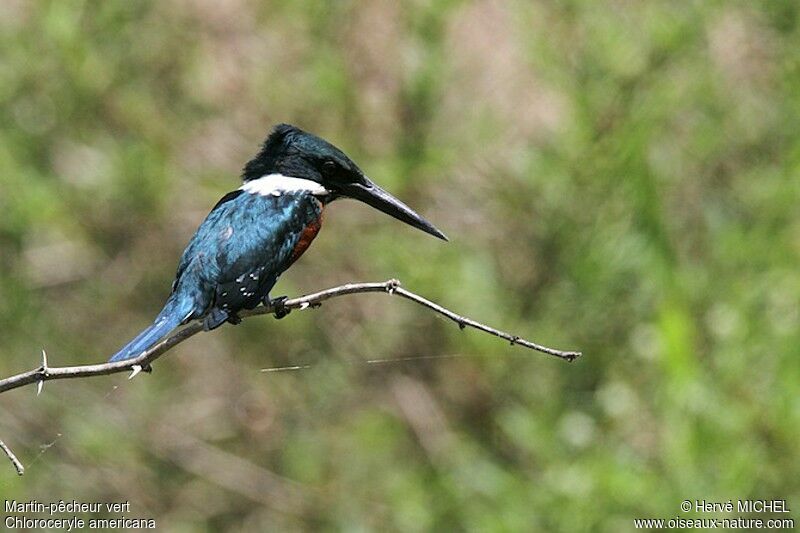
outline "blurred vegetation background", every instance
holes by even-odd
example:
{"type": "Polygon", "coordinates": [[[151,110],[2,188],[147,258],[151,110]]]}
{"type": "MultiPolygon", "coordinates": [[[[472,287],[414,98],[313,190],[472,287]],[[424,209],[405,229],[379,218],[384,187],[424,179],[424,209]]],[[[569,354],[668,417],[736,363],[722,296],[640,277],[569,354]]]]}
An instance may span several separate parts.
{"type": "Polygon", "coordinates": [[[275,122],[291,122],[331,140],[350,154],[370,176],[429,218],[452,238],[446,245],[352,201],[333,204],[312,250],[281,279],[275,294],[295,295],[351,281],[401,279],[406,287],[469,316],[555,347],[582,349],[586,356],[571,365],[459,328],[408,302],[371,294],[341,299],[279,321],[264,317],[195,337],[155,364],[155,373],[128,382],[123,375],[48,383],[38,399],[33,386],[0,395],[0,434],[29,468],[22,478],[0,463],[0,500],[131,501],[131,516],[153,517],[168,530],[277,529],[528,531],[628,530],[634,517],[675,517],[682,499],[781,498],[800,511],[800,315],[800,136],[800,37],[797,2],[549,1],[272,2],[191,0],[132,2],[3,0],[0,11],[0,375],[34,369],[44,346],[53,365],[101,362],[150,321],[166,298],[182,248],[217,198],[239,186],[238,172],[275,122]],[[365,359],[440,355],[462,357],[366,366],[365,359]],[[259,368],[306,364],[309,370],[264,374],[259,368]]]}

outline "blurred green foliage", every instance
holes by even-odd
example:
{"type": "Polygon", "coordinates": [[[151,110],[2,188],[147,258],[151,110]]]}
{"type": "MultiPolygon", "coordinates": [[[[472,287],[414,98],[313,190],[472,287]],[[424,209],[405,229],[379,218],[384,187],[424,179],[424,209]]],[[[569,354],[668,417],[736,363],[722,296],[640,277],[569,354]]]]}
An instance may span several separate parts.
{"type": "Polygon", "coordinates": [[[157,363],[154,374],[127,382],[123,376],[48,383],[38,399],[32,387],[0,395],[0,434],[29,468],[24,478],[0,467],[0,500],[131,501],[132,516],[153,517],[168,530],[279,529],[530,531],[628,530],[634,517],[674,517],[682,499],[784,498],[795,513],[800,507],[800,313],[800,54],[797,3],[630,1],[265,2],[193,0],[134,2],[4,0],[0,5],[0,368],[2,376],[34,368],[44,346],[54,366],[102,361],[150,321],[166,297],[180,252],[211,205],[238,184],[237,173],[274,122],[293,122],[345,148],[375,180],[417,208],[452,238],[447,246],[353,202],[335,203],[313,248],[281,281],[277,292],[293,295],[347,282],[399,278],[410,288],[462,313],[553,346],[582,349],[586,355],[571,366],[456,327],[409,303],[372,295],[341,299],[278,322],[265,317],[196,337],[157,363]],[[364,359],[458,354],[464,357],[367,366],[364,359]],[[312,363],[309,370],[264,374],[259,368],[312,363]]]}

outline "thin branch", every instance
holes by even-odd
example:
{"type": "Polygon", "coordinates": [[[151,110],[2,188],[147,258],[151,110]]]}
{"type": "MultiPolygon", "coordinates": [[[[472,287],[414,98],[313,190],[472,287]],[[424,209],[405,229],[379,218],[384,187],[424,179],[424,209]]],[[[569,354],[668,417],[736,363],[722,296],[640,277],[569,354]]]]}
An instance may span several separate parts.
{"type": "MultiPolygon", "coordinates": [[[[496,329],[455,313],[416,294],[401,288],[398,280],[389,280],[385,282],[347,284],[285,301],[284,306],[289,309],[303,309],[318,307],[325,300],[351,294],[368,293],[382,293],[402,297],[428,308],[450,319],[463,329],[467,326],[509,341],[513,345],[519,345],[569,361],[573,360],[580,356],[581,352],[556,350],[496,329]]],[[[194,322],[174,334],[135,358],[117,362],[66,367],[48,367],[45,354],[41,367],[0,380],[0,393],[33,383],[40,383],[50,380],[75,378],[104,375],[132,371],[134,375],[174,347],[203,330],[201,322],[194,322]]],[[[241,318],[274,313],[274,309],[269,307],[261,307],[240,313],[241,318]]]]}
{"type": "Polygon", "coordinates": [[[0,449],[6,454],[16,470],[17,474],[20,476],[24,475],[25,468],[13,452],[4,442],[5,441],[0,440],[0,449]]]}

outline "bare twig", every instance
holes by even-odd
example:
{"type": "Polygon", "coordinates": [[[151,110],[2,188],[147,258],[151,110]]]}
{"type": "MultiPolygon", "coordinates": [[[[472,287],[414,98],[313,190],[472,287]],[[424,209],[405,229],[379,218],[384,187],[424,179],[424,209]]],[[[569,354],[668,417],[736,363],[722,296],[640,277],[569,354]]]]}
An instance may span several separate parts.
{"type": "Polygon", "coordinates": [[[16,470],[17,474],[20,476],[24,475],[25,468],[13,452],[4,442],[5,441],[0,440],[0,449],[6,454],[16,470]]]}
{"type": "MultiPolygon", "coordinates": [[[[462,329],[468,326],[509,341],[513,345],[519,345],[569,361],[573,360],[580,356],[580,352],[558,350],[534,343],[519,337],[496,329],[455,313],[416,294],[401,288],[398,280],[389,280],[385,282],[347,284],[285,301],[284,306],[290,309],[302,309],[317,307],[325,300],[350,294],[367,293],[383,293],[402,297],[428,308],[452,320],[462,329]]],[[[49,380],[75,378],[104,375],[129,371],[136,373],[177,345],[203,330],[201,323],[195,321],[137,357],[128,360],[111,363],[65,367],[48,367],[46,357],[43,353],[43,364],[39,368],[12,376],[0,380],[0,393],[33,383],[41,383],[49,380]]],[[[274,309],[269,307],[260,307],[253,310],[240,313],[241,318],[274,313],[274,309]]]]}

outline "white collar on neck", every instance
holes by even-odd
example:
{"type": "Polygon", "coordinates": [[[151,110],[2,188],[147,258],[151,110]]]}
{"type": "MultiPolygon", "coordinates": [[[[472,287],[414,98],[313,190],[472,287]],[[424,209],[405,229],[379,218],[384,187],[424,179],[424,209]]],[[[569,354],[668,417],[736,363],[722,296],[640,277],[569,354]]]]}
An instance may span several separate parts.
{"type": "Polygon", "coordinates": [[[246,182],[240,189],[252,194],[257,194],[263,196],[279,196],[283,193],[290,192],[305,192],[314,195],[326,195],[330,192],[321,184],[312,180],[292,177],[283,175],[278,173],[274,173],[246,182]]]}

